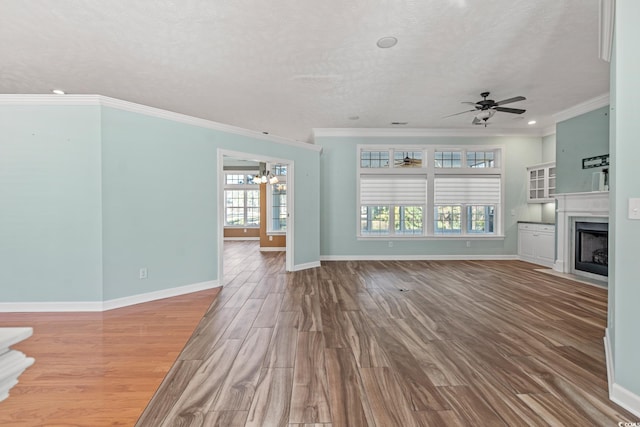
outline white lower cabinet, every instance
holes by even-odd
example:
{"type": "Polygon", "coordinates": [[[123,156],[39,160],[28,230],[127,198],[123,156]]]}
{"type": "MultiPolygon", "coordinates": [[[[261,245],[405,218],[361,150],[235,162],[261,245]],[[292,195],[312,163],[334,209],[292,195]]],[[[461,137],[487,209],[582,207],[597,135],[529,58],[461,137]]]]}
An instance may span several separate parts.
{"type": "Polygon", "coordinates": [[[555,225],[528,223],[518,223],[518,254],[521,260],[538,264],[549,267],[553,266],[555,255],[555,225]]]}

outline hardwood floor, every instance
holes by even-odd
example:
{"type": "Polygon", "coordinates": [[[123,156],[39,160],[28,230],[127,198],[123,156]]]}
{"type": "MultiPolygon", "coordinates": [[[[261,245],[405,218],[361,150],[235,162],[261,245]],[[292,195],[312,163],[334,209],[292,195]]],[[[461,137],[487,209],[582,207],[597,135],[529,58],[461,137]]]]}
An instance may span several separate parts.
{"type": "Polygon", "coordinates": [[[31,326],[34,330],[33,336],[14,347],[37,361],[20,376],[18,385],[11,389],[9,398],[0,403],[0,426],[133,426],[181,351],[219,290],[219,288],[99,313],[0,313],[0,326],[31,326]]]}
{"type": "Polygon", "coordinates": [[[68,425],[79,426],[135,425],[142,426],[326,426],[585,425],[607,426],[640,421],[608,400],[602,335],[606,322],[606,291],[535,271],[536,265],[513,261],[369,262],[324,262],[321,268],[293,273],[284,273],[284,253],[259,253],[255,242],[225,242],[225,287],[218,294],[213,290],[100,313],[0,314],[0,326],[34,325],[34,336],[16,347],[37,360],[21,377],[8,400],[0,403],[0,425],[15,426],[68,425]]]}
{"type": "Polygon", "coordinates": [[[321,268],[293,273],[284,273],[284,253],[257,253],[254,242],[225,242],[225,285],[139,420],[136,426],[374,426],[515,425],[615,425],[621,421],[638,421],[635,417],[608,400],[603,340],[607,306],[605,290],[536,272],[534,265],[517,261],[365,262],[324,262],[321,268]]]}

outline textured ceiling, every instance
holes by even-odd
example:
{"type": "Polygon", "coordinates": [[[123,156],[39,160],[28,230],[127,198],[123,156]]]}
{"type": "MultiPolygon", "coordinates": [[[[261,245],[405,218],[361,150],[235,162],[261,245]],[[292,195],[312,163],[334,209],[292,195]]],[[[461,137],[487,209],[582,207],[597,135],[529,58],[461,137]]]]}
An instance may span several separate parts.
{"type": "Polygon", "coordinates": [[[392,128],[391,122],[408,122],[410,128],[471,128],[472,113],[442,119],[444,115],[466,110],[461,101],[479,101],[481,91],[491,91],[491,98],[497,100],[523,95],[528,100],[507,105],[528,110],[522,117],[499,112],[490,120],[492,128],[527,128],[527,120],[538,120],[537,128],[553,125],[551,115],[609,91],[609,64],[598,58],[598,0],[324,0],[320,1],[280,0],[136,1],[126,0],[0,0],[0,93],[50,93],[54,87],[75,94],[99,94],[306,142],[313,128],[363,127],[392,128]],[[399,43],[391,49],[378,49],[375,41],[384,36],[395,36],[399,43]]]}

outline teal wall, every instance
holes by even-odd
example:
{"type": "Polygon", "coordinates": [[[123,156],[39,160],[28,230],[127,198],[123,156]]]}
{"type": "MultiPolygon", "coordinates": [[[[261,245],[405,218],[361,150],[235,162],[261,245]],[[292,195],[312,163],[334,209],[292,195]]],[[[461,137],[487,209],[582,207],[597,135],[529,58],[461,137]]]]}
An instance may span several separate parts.
{"type": "Polygon", "coordinates": [[[321,256],[390,256],[413,255],[512,255],[517,253],[517,220],[540,220],[540,206],[528,205],[526,199],[526,167],[541,162],[541,137],[404,137],[391,139],[378,137],[316,137],[315,142],[323,147],[323,153],[321,157],[321,212],[321,256]],[[388,239],[357,240],[357,144],[399,144],[411,145],[415,144],[466,145],[501,145],[505,147],[504,151],[506,207],[505,212],[505,240],[472,240],[470,249],[466,247],[466,240],[425,240],[395,239],[392,248],[388,248],[388,239]],[[513,209],[517,215],[510,215],[513,209]]]}
{"type": "MultiPolygon", "coordinates": [[[[610,299],[613,299],[613,317],[610,331],[613,335],[613,343],[615,382],[632,393],[638,398],[640,394],[640,370],[638,366],[638,358],[640,354],[640,338],[638,316],[638,305],[640,301],[640,264],[638,260],[640,236],[640,220],[628,220],[628,198],[640,198],[640,187],[638,179],[638,164],[637,160],[640,156],[640,145],[637,140],[640,133],[640,122],[637,117],[640,95],[640,46],[637,42],[640,38],[640,28],[637,23],[637,18],[640,14],[640,3],[635,0],[618,0],[616,4],[616,51],[612,71],[614,84],[612,88],[613,111],[614,117],[612,123],[614,128],[612,146],[613,162],[612,201],[610,218],[615,234],[612,266],[614,283],[610,288],[610,299]]],[[[636,411],[640,411],[636,405],[636,411]]]]}
{"type": "Polygon", "coordinates": [[[110,299],[217,279],[217,228],[216,173],[217,151],[209,136],[211,130],[105,107],[102,116],[102,146],[104,298],[110,299]],[[148,268],[148,279],[139,280],[139,270],[142,266],[148,268]]]}
{"type": "Polygon", "coordinates": [[[177,122],[111,108],[92,106],[21,107],[0,107],[0,198],[2,205],[0,212],[0,302],[102,301],[218,279],[218,209],[217,164],[218,148],[256,155],[284,159],[294,164],[294,266],[318,262],[320,254],[319,187],[320,152],[309,149],[177,122]],[[148,277],[145,281],[138,278],[140,267],[148,268],[148,277]]]}
{"type": "Polygon", "coordinates": [[[93,301],[102,299],[101,241],[100,107],[1,106],[0,114],[0,302],[41,301],[93,301]]]}
{"type": "Polygon", "coordinates": [[[600,168],[582,169],[582,159],[600,155],[609,154],[609,107],[607,106],[558,123],[556,129],[557,193],[592,192],[592,176],[594,172],[603,170],[600,168]]]}

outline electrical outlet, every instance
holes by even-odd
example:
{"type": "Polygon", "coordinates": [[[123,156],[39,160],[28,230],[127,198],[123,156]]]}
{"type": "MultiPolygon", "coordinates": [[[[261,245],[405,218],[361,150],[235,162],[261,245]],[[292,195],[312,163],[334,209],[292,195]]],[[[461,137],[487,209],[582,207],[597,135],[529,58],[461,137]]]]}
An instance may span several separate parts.
{"type": "Polygon", "coordinates": [[[273,236],[269,236],[269,241],[273,241],[273,236]]]}
{"type": "Polygon", "coordinates": [[[391,241],[388,242],[388,247],[391,248],[393,247],[393,242],[391,241]]]}
{"type": "Polygon", "coordinates": [[[471,247],[471,241],[466,241],[466,246],[467,248],[471,247]]]}
{"type": "Polygon", "coordinates": [[[245,227],[244,232],[245,233],[247,233],[247,229],[245,227]]]}
{"type": "Polygon", "coordinates": [[[148,275],[148,271],[146,267],[142,268],[140,268],[139,273],[139,279],[147,279],[148,275]]]}

